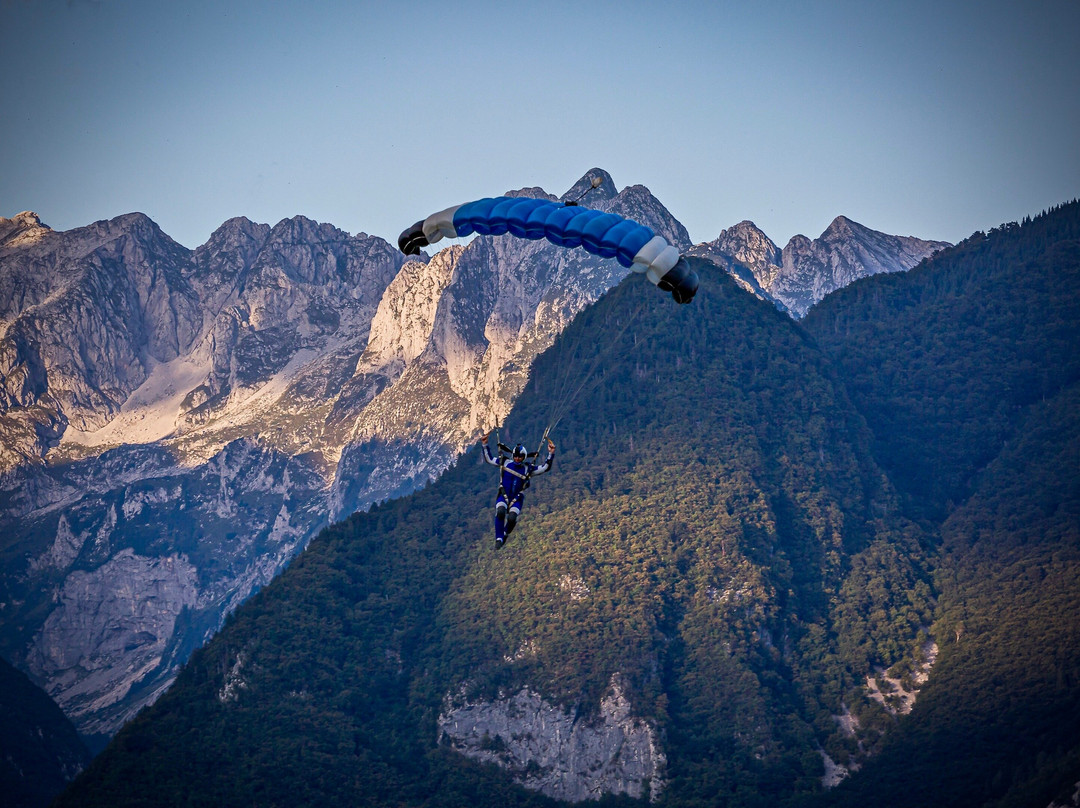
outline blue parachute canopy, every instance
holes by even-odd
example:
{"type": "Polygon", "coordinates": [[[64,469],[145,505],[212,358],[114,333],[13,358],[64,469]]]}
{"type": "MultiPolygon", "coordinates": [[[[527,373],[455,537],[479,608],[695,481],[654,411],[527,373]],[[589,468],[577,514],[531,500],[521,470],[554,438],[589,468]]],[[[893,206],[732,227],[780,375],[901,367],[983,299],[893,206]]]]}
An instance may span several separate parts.
{"type": "Polygon", "coordinates": [[[606,258],[614,258],[623,266],[644,274],[660,288],[670,292],[678,303],[688,303],[694,298],[698,285],[698,276],[674,247],[646,226],[612,213],[586,208],[572,203],[554,202],[543,199],[504,196],[477,200],[435,213],[404,231],[398,241],[400,250],[407,255],[419,254],[421,248],[437,242],[444,237],[454,238],[477,234],[494,236],[508,234],[527,239],[545,239],[561,247],[583,247],[587,252],[606,258]]]}

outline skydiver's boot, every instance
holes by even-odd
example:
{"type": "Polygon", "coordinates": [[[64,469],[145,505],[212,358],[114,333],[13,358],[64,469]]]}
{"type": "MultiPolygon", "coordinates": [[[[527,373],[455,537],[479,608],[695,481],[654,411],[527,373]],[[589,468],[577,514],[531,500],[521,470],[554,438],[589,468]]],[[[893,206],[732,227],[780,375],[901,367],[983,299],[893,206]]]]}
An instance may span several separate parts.
{"type": "Polygon", "coordinates": [[[506,529],[506,507],[500,503],[500,506],[497,505],[495,519],[495,541],[497,547],[502,546],[508,531],[506,529]]]}

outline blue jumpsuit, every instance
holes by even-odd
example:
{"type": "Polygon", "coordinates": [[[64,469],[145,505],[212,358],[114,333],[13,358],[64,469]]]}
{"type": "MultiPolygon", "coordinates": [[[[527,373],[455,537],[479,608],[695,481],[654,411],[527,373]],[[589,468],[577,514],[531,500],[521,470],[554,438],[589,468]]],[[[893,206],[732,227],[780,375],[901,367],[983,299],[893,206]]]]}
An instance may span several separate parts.
{"type": "Polygon", "coordinates": [[[539,465],[520,463],[504,457],[494,457],[489,447],[484,443],[483,448],[485,461],[502,469],[499,492],[496,502],[495,529],[496,541],[501,544],[515,525],[522,508],[527,479],[550,470],[554,460],[554,452],[549,451],[546,461],[539,465]]]}

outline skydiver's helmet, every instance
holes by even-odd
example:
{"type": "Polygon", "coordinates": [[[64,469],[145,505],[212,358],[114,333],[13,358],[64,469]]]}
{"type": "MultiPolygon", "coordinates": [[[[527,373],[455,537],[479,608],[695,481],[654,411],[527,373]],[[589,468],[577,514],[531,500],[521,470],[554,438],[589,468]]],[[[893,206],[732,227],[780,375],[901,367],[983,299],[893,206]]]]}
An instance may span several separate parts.
{"type": "Polygon", "coordinates": [[[522,443],[515,446],[513,453],[513,459],[517,462],[524,462],[526,458],[527,452],[526,448],[522,443]]]}

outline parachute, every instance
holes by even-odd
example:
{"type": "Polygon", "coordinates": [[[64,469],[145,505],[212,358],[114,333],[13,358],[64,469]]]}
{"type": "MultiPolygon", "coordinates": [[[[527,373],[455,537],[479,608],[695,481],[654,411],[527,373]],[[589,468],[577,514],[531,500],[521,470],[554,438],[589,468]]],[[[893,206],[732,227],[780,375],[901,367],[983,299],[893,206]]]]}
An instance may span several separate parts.
{"type": "Polygon", "coordinates": [[[399,247],[405,255],[418,255],[421,248],[440,241],[443,237],[456,238],[475,234],[495,236],[509,233],[517,237],[536,240],[542,238],[562,247],[583,247],[587,252],[606,258],[614,258],[624,267],[646,275],[652,283],[671,294],[678,303],[689,303],[697,292],[699,277],[675,248],[648,227],[618,215],[580,206],[573,202],[554,202],[544,199],[505,196],[482,199],[445,209],[430,216],[403,231],[398,240],[399,247]]]}

